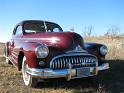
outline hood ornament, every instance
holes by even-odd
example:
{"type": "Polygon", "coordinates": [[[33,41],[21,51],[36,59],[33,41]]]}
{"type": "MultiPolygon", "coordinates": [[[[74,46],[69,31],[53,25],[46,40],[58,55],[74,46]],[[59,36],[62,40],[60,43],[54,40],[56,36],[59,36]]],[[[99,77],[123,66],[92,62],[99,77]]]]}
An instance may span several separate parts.
{"type": "Polygon", "coordinates": [[[79,45],[77,46],[76,46],[75,50],[78,51],[82,51],[84,49],[79,45]]]}
{"type": "Polygon", "coordinates": [[[80,45],[77,45],[75,49],[70,51],[65,52],[68,53],[83,53],[81,52],[86,53],[87,53],[87,51],[83,49],[80,45]]]}

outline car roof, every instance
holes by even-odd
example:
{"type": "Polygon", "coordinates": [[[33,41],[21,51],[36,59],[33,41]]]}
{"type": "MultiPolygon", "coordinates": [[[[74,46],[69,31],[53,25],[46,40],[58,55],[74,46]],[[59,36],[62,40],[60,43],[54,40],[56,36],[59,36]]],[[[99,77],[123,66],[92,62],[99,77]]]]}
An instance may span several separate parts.
{"type": "MultiPolygon", "coordinates": [[[[20,22],[16,25],[21,25],[28,22],[49,22],[51,21],[39,20],[24,20],[20,22]]],[[[54,23],[54,22],[50,22],[53,23],[54,23]]],[[[55,23],[55,24],[56,24],[57,23],[55,23]]]]}

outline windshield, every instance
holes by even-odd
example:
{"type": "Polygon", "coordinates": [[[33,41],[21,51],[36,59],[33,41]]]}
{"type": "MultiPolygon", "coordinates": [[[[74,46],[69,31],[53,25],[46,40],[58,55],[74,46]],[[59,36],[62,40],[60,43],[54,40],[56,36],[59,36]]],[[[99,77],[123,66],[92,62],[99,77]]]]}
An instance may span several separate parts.
{"type": "Polygon", "coordinates": [[[27,33],[33,33],[46,32],[62,32],[63,31],[61,27],[58,25],[54,23],[50,22],[45,22],[45,23],[42,21],[38,22],[40,21],[36,22],[28,22],[24,24],[24,31],[27,33]]]}
{"type": "Polygon", "coordinates": [[[45,22],[47,29],[48,32],[62,32],[63,31],[61,27],[57,24],[50,22],[45,22]]]}

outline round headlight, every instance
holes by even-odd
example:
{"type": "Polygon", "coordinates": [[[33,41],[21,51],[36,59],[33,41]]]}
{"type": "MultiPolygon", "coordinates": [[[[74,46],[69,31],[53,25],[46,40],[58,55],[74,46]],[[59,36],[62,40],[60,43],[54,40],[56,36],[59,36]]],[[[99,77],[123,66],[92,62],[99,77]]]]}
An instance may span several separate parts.
{"type": "Polygon", "coordinates": [[[38,46],[35,50],[35,51],[37,58],[44,58],[48,56],[49,52],[49,51],[48,47],[44,45],[42,45],[38,46]]]}
{"type": "Polygon", "coordinates": [[[101,55],[106,55],[108,51],[108,50],[106,46],[102,46],[101,45],[100,50],[101,55]]]}

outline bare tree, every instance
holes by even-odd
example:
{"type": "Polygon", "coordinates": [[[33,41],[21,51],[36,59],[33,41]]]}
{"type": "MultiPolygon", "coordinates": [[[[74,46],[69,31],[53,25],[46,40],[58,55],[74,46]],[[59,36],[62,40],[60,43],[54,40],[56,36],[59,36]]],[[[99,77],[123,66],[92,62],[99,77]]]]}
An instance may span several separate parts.
{"type": "Polygon", "coordinates": [[[117,37],[119,32],[120,32],[120,28],[118,26],[112,25],[108,28],[108,29],[106,33],[104,35],[108,37],[109,38],[113,39],[117,37]]]}
{"type": "Polygon", "coordinates": [[[90,26],[84,27],[83,33],[84,37],[91,37],[92,33],[93,27],[91,24],[90,26]]]}
{"type": "Polygon", "coordinates": [[[104,35],[105,37],[106,35],[109,39],[110,35],[110,32],[107,31],[104,35]]]}

